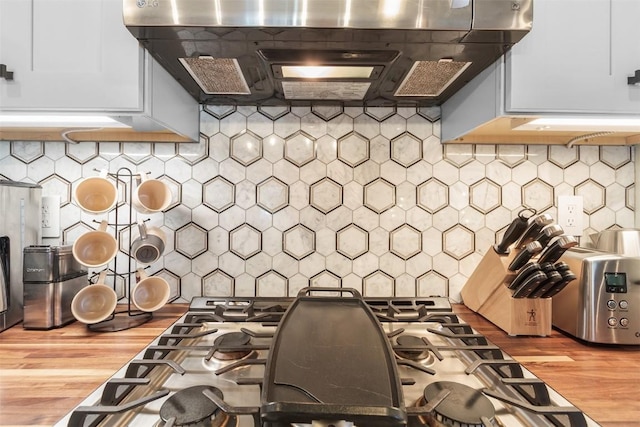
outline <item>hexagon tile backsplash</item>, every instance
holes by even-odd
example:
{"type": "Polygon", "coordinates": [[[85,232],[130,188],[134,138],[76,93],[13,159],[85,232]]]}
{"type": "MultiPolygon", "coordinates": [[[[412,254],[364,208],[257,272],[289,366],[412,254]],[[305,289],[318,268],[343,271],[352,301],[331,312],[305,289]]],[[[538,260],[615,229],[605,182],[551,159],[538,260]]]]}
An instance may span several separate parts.
{"type": "MultiPolygon", "coordinates": [[[[61,195],[61,238],[44,240],[50,244],[71,244],[79,234],[95,227],[96,217],[82,212],[71,200],[72,189],[80,179],[105,168],[114,173],[123,167],[135,172],[147,172],[170,185],[174,200],[166,212],[147,216],[150,224],[162,227],[168,239],[165,255],[148,270],[169,280],[175,301],[185,302],[198,295],[225,296],[292,296],[307,285],[356,288],[368,296],[412,296],[445,295],[459,302],[460,290],[485,252],[497,239],[524,204],[556,216],[555,202],[558,195],[583,195],[585,235],[614,226],[634,227],[634,147],[487,145],[441,145],[439,108],[345,108],[327,105],[310,107],[251,107],[209,106],[202,111],[200,144],[142,143],[82,143],[74,145],[16,141],[0,144],[0,177],[42,184],[44,194],[61,195]]],[[[120,213],[129,221],[126,202],[130,189],[126,182],[120,184],[120,213]]],[[[121,251],[127,253],[128,227],[120,233],[121,251]]],[[[129,269],[127,256],[120,256],[116,270],[129,269]]],[[[126,296],[122,282],[115,286],[122,297],[126,296]]],[[[114,223],[114,211],[108,217],[114,223]]]]}

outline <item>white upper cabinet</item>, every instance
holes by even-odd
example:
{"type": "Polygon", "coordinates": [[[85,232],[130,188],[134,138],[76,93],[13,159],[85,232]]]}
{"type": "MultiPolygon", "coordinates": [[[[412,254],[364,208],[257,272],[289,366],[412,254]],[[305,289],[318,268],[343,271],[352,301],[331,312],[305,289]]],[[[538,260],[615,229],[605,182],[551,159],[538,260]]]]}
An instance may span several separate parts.
{"type": "Polygon", "coordinates": [[[0,112],[65,112],[98,113],[121,117],[124,121],[141,127],[143,131],[169,130],[198,141],[199,105],[139,44],[122,23],[122,0],[0,0],[0,61],[13,75],[13,80],[0,78],[0,112]]]}
{"type": "Polygon", "coordinates": [[[633,114],[640,112],[640,86],[629,86],[626,79],[634,75],[635,70],[640,70],[640,0],[539,0],[534,2],[534,17],[533,30],[507,54],[505,74],[506,78],[505,107],[506,112],[548,112],[633,114]]]}
{"type": "Polygon", "coordinates": [[[63,1],[39,0],[1,0],[0,5],[0,60],[13,73],[13,81],[0,84],[2,108],[19,109],[41,108],[48,109],[94,109],[102,111],[128,110],[141,108],[142,100],[140,81],[143,52],[136,41],[122,24],[121,7],[113,7],[106,1],[67,0],[63,1]]]}
{"type": "Polygon", "coordinates": [[[628,84],[628,80],[640,67],[640,0],[534,0],[532,31],[502,57],[472,80],[442,105],[442,141],[459,143],[594,144],[630,145],[640,143],[640,133],[637,128],[610,128],[536,129],[523,130],[518,127],[535,119],[567,116],[591,119],[604,116],[622,118],[636,117],[640,112],[640,85],[628,84]]]}

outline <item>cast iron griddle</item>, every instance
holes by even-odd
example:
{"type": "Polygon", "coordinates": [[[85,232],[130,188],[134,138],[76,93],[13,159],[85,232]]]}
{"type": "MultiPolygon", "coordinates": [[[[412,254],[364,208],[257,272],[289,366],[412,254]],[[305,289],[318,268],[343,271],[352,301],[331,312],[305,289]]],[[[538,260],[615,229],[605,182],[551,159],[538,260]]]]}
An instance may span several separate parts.
{"type": "Polygon", "coordinates": [[[390,344],[378,320],[357,291],[350,289],[338,290],[351,293],[353,297],[324,297],[306,296],[310,291],[329,290],[336,292],[336,288],[304,288],[298,295],[283,317],[276,331],[266,366],[262,393],[261,416],[265,421],[286,423],[299,422],[309,423],[314,420],[344,420],[367,426],[389,426],[406,425],[407,416],[403,404],[401,384],[390,344]]]}

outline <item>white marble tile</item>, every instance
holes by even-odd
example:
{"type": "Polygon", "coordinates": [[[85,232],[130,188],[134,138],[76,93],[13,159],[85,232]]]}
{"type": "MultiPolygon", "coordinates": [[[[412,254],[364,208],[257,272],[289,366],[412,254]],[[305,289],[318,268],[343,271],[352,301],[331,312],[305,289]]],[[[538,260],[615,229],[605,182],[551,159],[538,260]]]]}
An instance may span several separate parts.
{"type": "Polygon", "coordinates": [[[328,122],[327,129],[327,133],[334,138],[340,138],[352,132],[354,128],[354,123],[353,118],[345,114],[342,114],[333,119],[328,122]]]}
{"type": "Polygon", "coordinates": [[[363,206],[363,198],[364,186],[357,182],[353,181],[343,186],[343,206],[353,211],[359,207],[363,206]]]}
{"type": "Polygon", "coordinates": [[[259,160],[262,156],[262,142],[260,137],[252,132],[248,131],[242,131],[241,133],[231,138],[230,145],[231,150],[230,154],[232,158],[241,164],[246,167],[259,160]]]}
{"type": "Polygon", "coordinates": [[[431,257],[423,252],[421,252],[407,260],[405,265],[406,271],[411,277],[418,277],[428,272],[432,267],[432,261],[431,257]]]}
{"type": "Polygon", "coordinates": [[[406,222],[406,212],[398,206],[394,206],[387,210],[380,215],[380,226],[388,231],[392,231],[406,222]]]}
{"type": "Polygon", "coordinates": [[[325,134],[325,136],[318,138],[316,146],[316,155],[317,159],[327,164],[336,159],[337,157],[337,139],[325,134]]]}
{"type": "Polygon", "coordinates": [[[391,158],[406,168],[411,166],[422,159],[422,141],[416,137],[409,133],[405,133],[391,140],[391,158]]]}
{"type": "Polygon", "coordinates": [[[373,118],[364,114],[362,114],[354,118],[354,130],[365,137],[371,139],[375,137],[380,134],[380,123],[373,118]]]}
{"type": "Polygon", "coordinates": [[[246,260],[259,253],[262,246],[262,237],[260,231],[247,224],[243,224],[229,232],[229,246],[231,251],[243,259],[246,260]]]}
{"type": "MultiPolygon", "coordinates": [[[[274,227],[270,227],[262,231],[263,239],[263,244],[262,251],[272,257],[282,252],[282,232],[274,227]]],[[[276,268],[277,271],[281,271],[280,270],[276,268]]]]}
{"type": "Polygon", "coordinates": [[[348,226],[343,228],[337,232],[336,241],[336,250],[343,255],[353,260],[367,252],[369,249],[369,237],[367,231],[354,224],[348,226]]]}
{"type": "Polygon", "coordinates": [[[263,138],[273,133],[274,126],[273,125],[273,121],[268,118],[260,113],[257,112],[252,114],[247,117],[247,127],[250,131],[259,136],[263,138]]]}
{"type": "Polygon", "coordinates": [[[310,278],[318,274],[325,269],[325,257],[317,253],[313,253],[305,258],[299,261],[299,268],[300,274],[307,278],[310,278]]]}
{"type": "Polygon", "coordinates": [[[243,273],[236,277],[235,278],[235,296],[250,297],[256,295],[255,278],[245,273],[243,273]]]}
{"type": "Polygon", "coordinates": [[[315,247],[316,252],[326,257],[327,256],[336,251],[336,232],[328,228],[324,228],[316,231],[316,249],[315,247]]]}
{"type": "Polygon", "coordinates": [[[406,224],[404,224],[390,232],[390,251],[401,259],[406,260],[420,253],[422,249],[422,236],[420,231],[406,224]]]}
{"type": "Polygon", "coordinates": [[[379,226],[379,215],[375,212],[370,209],[363,206],[355,210],[353,214],[353,222],[368,231],[372,230],[379,226]]]}
{"type": "Polygon", "coordinates": [[[366,253],[361,256],[353,260],[353,272],[357,275],[364,278],[365,277],[378,269],[379,267],[380,258],[370,253],[366,253]]]}
{"type": "Polygon", "coordinates": [[[315,233],[310,229],[302,225],[297,225],[283,233],[283,251],[289,255],[299,260],[300,260],[309,255],[315,250],[315,233]]]}
{"type": "Polygon", "coordinates": [[[327,133],[327,122],[321,118],[314,114],[305,114],[301,119],[301,130],[315,138],[319,138],[327,133]]]}
{"type": "Polygon", "coordinates": [[[192,179],[190,179],[182,184],[182,188],[183,192],[182,201],[183,204],[192,209],[202,204],[202,184],[192,179]]]}
{"type": "Polygon", "coordinates": [[[290,278],[291,277],[298,273],[299,261],[287,254],[282,251],[273,257],[273,269],[286,277],[290,278]]]}
{"type": "Polygon", "coordinates": [[[288,295],[292,297],[296,297],[301,290],[309,285],[308,278],[300,274],[298,274],[289,279],[288,284],[288,295]]]}
{"type": "Polygon", "coordinates": [[[220,132],[224,134],[229,137],[232,137],[238,134],[247,128],[247,117],[239,112],[235,112],[223,118],[220,121],[220,132]]]}
{"type": "Polygon", "coordinates": [[[214,296],[218,297],[229,296],[234,296],[234,279],[222,271],[217,270],[202,278],[202,295],[207,296],[214,296]]]}
{"type": "MultiPolygon", "coordinates": [[[[11,143],[11,149],[10,151],[12,156],[25,163],[29,163],[43,156],[44,154],[44,147],[42,142],[32,141],[18,141],[11,143]]],[[[86,144],[77,144],[83,146],[86,144]]]]}
{"type": "Polygon", "coordinates": [[[258,277],[263,274],[272,269],[272,257],[266,254],[267,253],[260,252],[248,259],[245,263],[245,267],[247,274],[252,275],[250,276],[258,277]]]}
{"type": "Polygon", "coordinates": [[[181,143],[177,144],[177,152],[178,156],[182,158],[187,162],[192,165],[205,158],[208,156],[208,146],[209,142],[208,138],[201,137],[198,143],[181,143]]]}
{"type": "Polygon", "coordinates": [[[256,279],[256,296],[267,297],[281,297],[288,296],[288,286],[287,279],[274,271],[271,271],[256,279]]]}
{"type": "Polygon", "coordinates": [[[285,159],[276,161],[273,166],[274,175],[279,179],[287,184],[291,184],[298,180],[299,180],[299,168],[295,165],[285,159]]]}
{"type": "Polygon", "coordinates": [[[395,296],[393,278],[382,272],[376,272],[371,275],[364,278],[363,283],[363,295],[367,297],[395,296]]]}
{"type": "Polygon", "coordinates": [[[27,176],[35,182],[39,182],[52,174],[54,170],[55,165],[53,160],[46,157],[40,157],[27,165],[27,176]]]}
{"type": "Polygon", "coordinates": [[[300,118],[294,114],[290,113],[280,118],[274,122],[274,133],[282,138],[287,138],[300,130],[301,128],[300,118]]]}
{"type": "Polygon", "coordinates": [[[290,228],[299,223],[300,219],[300,212],[292,207],[289,206],[273,214],[273,226],[280,231],[284,231],[290,228]]]}
{"type": "Polygon", "coordinates": [[[416,297],[416,278],[407,274],[403,274],[395,278],[395,292],[396,296],[401,297],[416,297]]]}
{"type": "Polygon", "coordinates": [[[306,164],[300,168],[300,179],[305,183],[310,185],[318,181],[327,176],[326,164],[316,159],[306,164]]]}
{"type": "Polygon", "coordinates": [[[219,255],[218,262],[219,268],[231,276],[235,277],[245,272],[245,262],[240,257],[235,254],[231,252],[226,252],[220,256],[219,255]]]}
{"type": "Polygon", "coordinates": [[[245,179],[246,175],[245,174],[246,168],[235,160],[229,158],[224,160],[219,163],[219,174],[229,181],[235,184],[245,179]]]}
{"type": "Polygon", "coordinates": [[[472,160],[460,168],[460,174],[459,172],[460,181],[468,185],[475,183],[483,179],[486,175],[485,169],[485,165],[475,160],[472,160]]]}
{"type": "Polygon", "coordinates": [[[390,140],[380,135],[378,135],[370,139],[370,159],[380,164],[381,164],[387,161],[391,158],[390,149],[390,140]]]}
{"type": "Polygon", "coordinates": [[[407,131],[418,138],[423,140],[434,134],[433,133],[433,124],[423,117],[417,114],[413,115],[407,119],[407,131]]]}
{"type": "Polygon", "coordinates": [[[200,254],[204,253],[207,249],[207,231],[195,224],[191,223],[175,231],[175,247],[177,251],[192,259],[200,254]]]}
{"type": "Polygon", "coordinates": [[[351,223],[353,219],[352,211],[344,206],[340,206],[333,210],[326,215],[325,220],[325,226],[334,231],[341,229],[351,223]]]}
{"type": "Polygon", "coordinates": [[[380,174],[382,178],[395,185],[399,185],[401,183],[406,180],[406,168],[394,161],[390,160],[389,161],[383,162],[380,166],[380,174]]]}
{"type": "Polygon", "coordinates": [[[382,255],[379,259],[379,265],[380,269],[391,277],[395,278],[405,273],[405,260],[392,253],[389,252],[382,255]]]}
{"type": "Polygon", "coordinates": [[[253,206],[246,210],[246,221],[248,224],[261,231],[263,231],[271,227],[272,223],[272,219],[273,215],[267,211],[258,206],[253,206]]]}
{"type": "Polygon", "coordinates": [[[220,226],[229,231],[232,230],[240,225],[245,222],[246,215],[246,211],[235,205],[219,214],[219,222],[220,226]]]}
{"type": "Polygon", "coordinates": [[[326,269],[332,272],[340,277],[345,277],[352,272],[353,265],[352,260],[345,256],[337,252],[335,252],[326,257],[326,269]]]}
{"type": "Polygon", "coordinates": [[[192,272],[199,276],[203,277],[209,274],[213,271],[218,268],[218,257],[211,252],[205,252],[192,260],[192,272]]]}
{"type": "Polygon", "coordinates": [[[245,209],[245,210],[255,205],[256,203],[256,185],[248,180],[243,180],[235,185],[236,195],[235,200],[235,204],[241,208],[245,209]]]}

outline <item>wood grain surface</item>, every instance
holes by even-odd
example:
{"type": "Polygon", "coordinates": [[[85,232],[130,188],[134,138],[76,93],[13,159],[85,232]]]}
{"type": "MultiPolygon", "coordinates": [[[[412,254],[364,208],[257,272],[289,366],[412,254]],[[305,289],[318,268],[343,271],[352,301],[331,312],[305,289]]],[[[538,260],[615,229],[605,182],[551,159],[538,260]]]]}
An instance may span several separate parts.
{"type": "MultiPolygon", "coordinates": [[[[24,330],[20,325],[0,333],[0,426],[50,426],[60,419],[166,329],[186,311],[187,306],[183,304],[170,304],[155,313],[151,321],[137,328],[113,333],[96,333],[77,322],[59,329],[44,331],[24,330]]],[[[637,402],[640,391],[640,348],[627,346],[614,347],[585,344],[555,331],[548,337],[512,337],[463,305],[455,305],[454,309],[463,319],[577,406],[605,427],[640,426],[640,406],[637,402]]]]}

